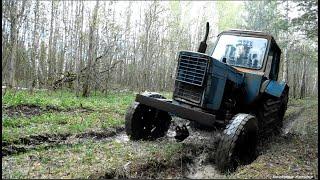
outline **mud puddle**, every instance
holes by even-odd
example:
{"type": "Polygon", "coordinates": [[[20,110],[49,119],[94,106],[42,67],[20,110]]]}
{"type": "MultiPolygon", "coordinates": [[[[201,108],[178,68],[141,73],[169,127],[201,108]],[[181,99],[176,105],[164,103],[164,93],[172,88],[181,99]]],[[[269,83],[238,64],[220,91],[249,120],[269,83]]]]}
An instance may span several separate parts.
{"type": "MultiPolygon", "coordinates": [[[[199,179],[226,178],[226,175],[219,172],[216,167],[213,159],[219,139],[220,133],[219,131],[193,129],[187,121],[180,118],[175,117],[174,122],[170,127],[165,138],[160,138],[159,141],[166,141],[170,142],[175,141],[175,125],[189,124],[188,128],[190,135],[185,140],[181,142],[183,145],[183,152],[172,157],[174,159],[174,163],[169,165],[162,162],[152,162],[150,163],[146,162],[139,164],[135,164],[133,170],[130,163],[124,163],[122,171],[116,172],[107,172],[94,177],[107,178],[176,178],[199,179]]],[[[273,135],[269,138],[258,144],[258,152],[257,156],[267,153],[275,139],[275,138],[279,141],[289,141],[293,139],[293,135],[289,133],[285,134],[279,135],[273,135]]],[[[290,129],[292,122],[296,120],[297,116],[303,112],[305,108],[298,108],[295,112],[286,117],[284,124],[284,131],[290,129]]],[[[114,136],[110,137],[120,143],[126,143],[130,142],[129,146],[136,146],[139,150],[139,142],[131,142],[124,131],[114,136]]]]}
{"type": "Polygon", "coordinates": [[[116,136],[112,137],[112,139],[119,143],[125,143],[129,142],[129,138],[125,132],[126,131],[121,131],[123,132],[118,133],[116,136]]]}
{"type": "Polygon", "coordinates": [[[213,162],[212,156],[214,152],[212,149],[213,148],[204,148],[200,155],[195,156],[191,163],[187,164],[187,167],[188,171],[184,174],[184,178],[195,179],[206,179],[219,178],[226,177],[220,173],[216,168],[214,163],[213,162]]]}
{"type": "Polygon", "coordinates": [[[175,136],[174,125],[179,125],[186,124],[189,132],[189,136],[182,142],[180,142],[184,144],[185,148],[189,153],[183,155],[190,161],[185,161],[185,170],[183,170],[181,176],[182,178],[199,179],[217,178],[226,177],[217,170],[215,166],[213,157],[217,146],[219,137],[220,135],[220,131],[212,130],[202,130],[193,128],[189,121],[179,118],[175,117],[175,124],[171,126],[167,134],[168,139],[171,141],[175,141],[174,136],[175,136]]]}
{"type": "Polygon", "coordinates": [[[306,108],[304,107],[299,107],[301,108],[296,108],[297,110],[289,115],[290,116],[287,116],[285,120],[284,121],[284,122],[281,134],[282,135],[284,136],[288,134],[292,128],[294,124],[298,119],[299,121],[299,117],[302,112],[306,110],[306,108]]]}
{"type": "Polygon", "coordinates": [[[12,155],[15,154],[24,153],[31,150],[39,149],[40,145],[42,146],[40,148],[47,149],[54,147],[58,145],[69,145],[71,146],[89,140],[101,141],[106,140],[106,141],[115,139],[114,137],[120,141],[125,141],[126,139],[124,132],[124,127],[118,127],[116,128],[112,128],[100,130],[93,130],[86,132],[72,135],[67,133],[65,134],[47,134],[35,135],[27,137],[20,138],[19,140],[8,143],[9,142],[2,142],[2,156],[12,155]]]}
{"type": "Polygon", "coordinates": [[[49,105],[48,105],[45,107],[41,107],[37,105],[31,104],[20,104],[16,106],[8,106],[8,107],[4,105],[2,107],[2,113],[9,117],[25,117],[29,118],[33,116],[38,116],[46,112],[60,112],[77,113],[92,112],[93,110],[89,108],[83,107],[78,108],[74,108],[62,109],[55,106],[49,105]]]}
{"type": "MultiPolygon", "coordinates": [[[[216,167],[213,158],[217,145],[220,134],[219,131],[200,130],[192,128],[189,124],[188,128],[190,135],[182,142],[183,146],[181,153],[173,155],[171,158],[173,160],[169,164],[164,161],[156,161],[123,162],[123,167],[114,171],[104,172],[91,177],[106,178],[170,178],[199,179],[228,178],[228,176],[219,172],[216,167]]],[[[275,141],[282,141],[287,142],[292,140],[294,135],[289,133],[285,135],[272,135],[269,139],[262,142],[258,145],[259,156],[262,154],[267,154],[275,141]]],[[[125,143],[129,146],[137,147],[137,151],[144,153],[140,143],[135,141],[130,141],[125,132],[123,131],[114,136],[110,137],[120,143],[125,143]]],[[[176,141],[174,137],[175,135],[175,125],[188,124],[188,121],[175,117],[174,124],[170,126],[169,130],[166,136],[157,140],[161,142],[165,141],[170,142],[176,141]]],[[[297,116],[305,109],[295,107],[295,111],[287,116],[284,122],[284,129],[289,128],[290,130],[291,123],[296,120],[297,116]]]]}
{"type": "Polygon", "coordinates": [[[184,178],[195,179],[208,179],[219,178],[223,178],[226,176],[222,175],[219,171],[217,171],[215,166],[211,164],[196,164],[191,167],[189,167],[189,174],[184,178]]]}
{"type": "MultiPolygon", "coordinates": [[[[90,178],[166,178],[187,178],[196,179],[215,178],[224,177],[216,169],[212,158],[217,141],[217,132],[200,130],[196,130],[188,126],[188,128],[190,135],[185,140],[181,142],[183,147],[180,153],[176,154],[171,157],[170,162],[166,161],[150,161],[124,162],[123,167],[114,171],[107,171],[91,175],[90,178]]],[[[124,131],[123,131],[109,138],[120,143],[124,143],[136,149],[142,155],[147,152],[142,149],[139,141],[130,141],[129,138],[124,131]]],[[[175,119],[175,123],[171,125],[165,137],[155,140],[161,142],[175,142],[175,126],[184,124],[189,122],[179,118],[180,119],[175,119]]]]}

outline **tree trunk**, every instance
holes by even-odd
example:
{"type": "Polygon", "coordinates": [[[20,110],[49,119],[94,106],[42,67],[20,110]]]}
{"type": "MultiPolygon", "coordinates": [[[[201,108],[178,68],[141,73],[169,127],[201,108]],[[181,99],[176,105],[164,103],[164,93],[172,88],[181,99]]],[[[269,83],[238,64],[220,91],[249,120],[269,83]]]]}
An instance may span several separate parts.
{"type": "Polygon", "coordinates": [[[287,51],[288,53],[288,48],[285,48],[284,51],[284,56],[283,71],[283,75],[282,79],[284,82],[288,82],[288,55],[287,51]]]}
{"type": "Polygon", "coordinates": [[[36,53],[38,42],[38,40],[36,36],[38,27],[38,21],[39,17],[38,14],[39,4],[39,0],[36,0],[36,5],[34,13],[34,18],[35,18],[33,34],[32,40],[33,44],[31,56],[31,61],[32,65],[31,76],[30,88],[31,94],[33,91],[34,86],[35,88],[36,82],[37,73],[36,60],[36,53]]]}
{"type": "Polygon", "coordinates": [[[304,56],[303,61],[303,66],[300,85],[299,91],[300,89],[299,94],[299,98],[301,99],[305,97],[305,87],[306,71],[306,59],[304,56]]]}
{"type": "Polygon", "coordinates": [[[15,87],[15,67],[17,48],[17,33],[18,35],[17,27],[16,8],[14,4],[16,3],[13,0],[11,3],[12,10],[11,8],[11,18],[10,33],[11,50],[8,61],[9,61],[9,69],[8,67],[9,77],[8,86],[10,89],[14,87],[15,87]]]}
{"type": "Polygon", "coordinates": [[[19,13],[19,15],[17,10],[18,6],[18,2],[13,0],[11,1],[10,2],[10,17],[11,21],[10,26],[10,36],[11,50],[8,61],[9,61],[9,66],[8,70],[9,74],[8,87],[11,88],[15,87],[16,85],[15,77],[16,69],[17,50],[18,30],[18,25],[20,21],[20,18],[23,16],[26,3],[26,0],[23,1],[21,7],[21,9],[19,13]]]}
{"type": "Polygon", "coordinates": [[[80,75],[81,77],[80,73],[82,66],[83,68],[83,63],[82,63],[84,59],[83,58],[82,51],[83,51],[82,47],[83,49],[83,34],[82,36],[83,30],[83,19],[84,5],[82,0],[81,2],[81,19],[80,24],[79,41],[79,56],[78,63],[79,63],[77,67],[77,81],[76,94],[79,95],[81,86],[80,81],[80,75]]]}
{"type": "MultiPolygon", "coordinates": [[[[282,79],[284,82],[288,82],[288,52],[290,41],[286,40],[286,42],[285,40],[286,46],[284,50],[284,56],[283,71],[283,75],[282,79]]],[[[286,23],[289,24],[289,18],[288,13],[289,9],[288,0],[287,0],[286,5],[286,23]]],[[[289,39],[288,30],[290,29],[287,29],[286,34],[285,32],[286,36],[285,38],[289,39]]]]}
{"type": "Polygon", "coordinates": [[[53,61],[52,63],[53,59],[52,57],[53,55],[53,51],[52,53],[53,49],[52,46],[53,42],[52,44],[53,38],[53,30],[54,32],[53,28],[54,14],[54,1],[52,0],[51,7],[51,13],[50,28],[49,39],[48,60],[47,59],[48,65],[48,78],[46,84],[47,82],[47,85],[51,86],[53,81],[53,61]]]}
{"type": "Polygon", "coordinates": [[[317,94],[318,90],[318,67],[316,67],[314,75],[314,85],[312,90],[312,94],[315,95],[319,95],[317,94]]]}
{"type": "Polygon", "coordinates": [[[88,60],[86,72],[85,81],[84,83],[82,96],[85,97],[89,96],[90,92],[90,86],[92,69],[92,65],[94,53],[95,50],[93,49],[95,48],[94,43],[94,33],[96,26],[97,13],[98,11],[99,1],[96,1],[96,5],[94,10],[92,19],[90,27],[89,36],[89,45],[88,56],[88,60]]]}

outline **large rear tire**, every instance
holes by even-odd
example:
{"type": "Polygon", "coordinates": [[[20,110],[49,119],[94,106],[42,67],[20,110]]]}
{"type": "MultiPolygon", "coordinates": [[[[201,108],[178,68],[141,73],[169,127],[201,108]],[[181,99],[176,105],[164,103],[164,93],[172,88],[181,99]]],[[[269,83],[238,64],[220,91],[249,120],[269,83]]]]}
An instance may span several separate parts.
{"type": "MultiPolygon", "coordinates": [[[[131,140],[153,140],[164,136],[167,132],[169,128],[171,121],[171,117],[168,113],[148,106],[141,104],[138,102],[134,102],[129,108],[126,115],[125,120],[126,120],[125,125],[125,129],[127,134],[131,140]]],[[[150,97],[164,99],[164,97],[157,93],[143,93],[143,95],[150,97]]]]}
{"type": "Polygon", "coordinates": [[[261,101],[261,104],[259,104],[257,109],[255,113],[254,113],[258,119],[259,124],[258,124],[260,131],[261,131],[259,136],[263,139],[266,137],[270,137],[272,135],[276,135],[280,133],[282,129],[283,125],[284,116],[287,109],[288,97],[289,89],[287,86],[284,91],[281,96],[282,97],[276,97],[269,95],[266,94],[261,101]]]}
{"type": "Polygon", "coordinates": [[[217,151],[215,155],[215,161],[218,168],[223,173],[227,171],[232,172],[241,164],[247,164],[251,163],[254,159],[256,155],[256,150],[258,138],[257,139],[258,130],[257,119],[253,116],[249,114],[244,114],[240,113],[235,115],[222,133],[218,145],[217,151]]]}
{"type": "Polygon", "coordinates": [[[281,102],[279,113],[279,117],[281,122],[282,121],[284,120],[284,116],[287,109],[287,107],[289,96],[288,98],[289,94],[289,87],[286,87],[281,97],[280,96],[281,102]]]}

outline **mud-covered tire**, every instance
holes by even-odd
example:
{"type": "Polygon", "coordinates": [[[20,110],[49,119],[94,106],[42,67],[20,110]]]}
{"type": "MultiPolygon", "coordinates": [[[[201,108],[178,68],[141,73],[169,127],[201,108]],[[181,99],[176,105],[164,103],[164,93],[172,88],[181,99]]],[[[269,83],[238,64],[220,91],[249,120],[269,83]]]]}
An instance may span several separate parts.
{"type": "Polygon", "coordinates": [[[279,111],[279,118],[281,122],[281,125],[283,120],[284,120],[284,116],[287,109],[287,107],[289,96],[288,98],[289,92],[289,87],[287,86],[284,91],[280,98],[281,99],[281,103],[279,111]]]}
{"type": "MultiPolygon", "coordinates": [[[[169,128],[171,121],[171,117],[168,113],[148,106],[141,104],[138,102],[134,102],[128,109],[126,114],[125,121],[125,129],[127,134],[131,140],[153,140],[164,136],[167,132],[169,128]]],[[[150,93],[148,92],[141,94],[146,96],[156,98],[163,99],[165,98],[157,93],[150,93]]]]}
{"type": "Polygon", "coordinates": [[[280,97],[276,97],[266,94],[264,96],[255,112],[253,113],[258,119],[258,124],[260,132],[259,135],[262,139],[269,137],[272,135],[277,135],[282,131],[284,116],[287,109],[288,98],[289,88],[287,85],[280,97]]]}
{"type": "Polygon", "coordinates": [[[251,163],[254,159],[256,155],[256,150],[258,138],[257,139],[258,130],[257,119],[253,116],[249,114],[244,114],[240,113],[235,115],[222,133],[220,138],[215,156],[215,162],[219,170],[223,173],[227,171],[232,172],[236,169],[238,165],[251,163]]]}

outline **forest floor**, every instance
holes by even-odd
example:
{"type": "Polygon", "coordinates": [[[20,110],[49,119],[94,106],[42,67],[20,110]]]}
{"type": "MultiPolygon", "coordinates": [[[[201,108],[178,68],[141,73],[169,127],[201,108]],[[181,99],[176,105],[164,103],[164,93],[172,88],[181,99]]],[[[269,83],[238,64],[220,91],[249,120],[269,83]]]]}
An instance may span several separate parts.
{"type": "MultiPolygon", "coordinates": [[[[107,96],[97,94],[87,98],[77,97],[73,94],[64,91],[52,92],[37,92],[31,95],[25,91],[19,91],[15,93],[7,91],[2,97],[2,178],[194,178],[281,178],[318,178],[318,102],[316,98],[308,98],[301,100],[289,100],[289,105],[285,117],[284,126],[282,134],[272,137],[259,145],[260,154],[255,161],[248,165],[238,167],[234,173],[226,174],[220,174],[216,169],[211,157],[215,150],[216,139],[214,132],[204,131],[194,131],[190,129],[190,136],[182,142],[176,142],[173,136],[172,126],[166,136],[155,141],[130,141],[124,132],[124,119],[127,108],[134,100],[134,93],[114,93],[107,96]]],[[[176,118],[178,123],[184,120],[176,118]]],[[[170,93],[165,93],[165,96],[170,97],[170,93]]]]}

